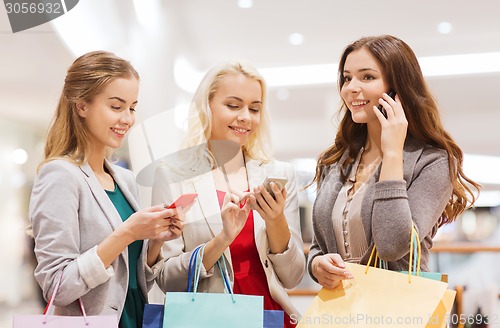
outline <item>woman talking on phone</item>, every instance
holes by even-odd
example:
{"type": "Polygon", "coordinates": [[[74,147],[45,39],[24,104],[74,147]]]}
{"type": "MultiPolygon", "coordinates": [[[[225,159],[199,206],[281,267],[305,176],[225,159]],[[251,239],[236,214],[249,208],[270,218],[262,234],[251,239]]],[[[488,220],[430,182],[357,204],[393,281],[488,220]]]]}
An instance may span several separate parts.
{"type": "Polygon", "coordinates": [[[428,271],[427,264],[433,237],[440,226],[451,222],[475,201],[475,196],[471,189],[480,187],[464,175],[462,166],[463,154],[460,148],[442,126],[437,106],[425,82],[417,59],[411,48],[404,41],[389,35],[362,38],[348,45],[341,56],[338,72],[338,84],[343,102],[341,108],[344,112],[334,143],[319,156],[314,180],[317,184],[318,190],[313,209],[313,224],[314,238],[308,258],[308,269],[311,276],[324,287],[333,288],[340,284],[341,280],[350,278],[351,274],[345,270],[344,261],[366,264],[375,245],[381,259],[388,262],[389,270],[408,270],[410,235],[414,224],[421,241],[421,270],[428,271]],[[394,99],[387,95],[392,92],[394,99]]]}
{"type": "Polygon", "coordinates": [[[147,293],[163,263],[160,253],[163,242],[180,236],[182,224],[176,217],[176,211],[160,205],[140,211],[138,190],[133,173],[108,161],[111,150],[121,146],[125,136],[134,123],[139,87],[139,75],[130,63],[108,52],[98,51],[88,53],[76,59],[68,70],[59,103],[45,145],[45,157],[39,168],[32,192],[30,204],[30,216],[35,242],[35,253],[38,264],[35,270],[35,277],[42,289],[44,298],[48,301],[60,280],[58,292],[54,299],[57,315],[81,316],[80,299],[88,315],[116,314],[120,328],[133,328],[142,326],[143,307],[147,300],[147,293]]]}
{"type": "Polygon", "coordinates": [[[229,274],[235,293],[264,296],[264,309],[285,311],[285,327],[293,327],[289,316],[298,314],[284,288],[294,288],[301,280],[305,271],[305,259],[300,229],[297,192],[294,170],[291,164],[273,160],[268,147],[268,116],[266,84],[260,74],[249,64],[237,61],[223,63],[212,68],[203,78],[193,98],[184,150],[179,151],[179,157],[184,159],[176,168],[166,164],[157,168],[152,198],[153,202],[170,202],[185,193],[198,193],[198,199],[186,215],[186,222],[182,238],[164,244],[165,267],[158,277],[157,282],[163,291],[184,291],[187,285],[188,267],[191,254],[198,245],[205,244],[202,273],[198,290],[205,292],[224,292],[224,284],[219,271],[213,268],[219,257],[224,256],[229,268],[229,274]],[[269,183],[274,198],[262,184],[268,177],[281,178],[281,183],[269,183]]]}

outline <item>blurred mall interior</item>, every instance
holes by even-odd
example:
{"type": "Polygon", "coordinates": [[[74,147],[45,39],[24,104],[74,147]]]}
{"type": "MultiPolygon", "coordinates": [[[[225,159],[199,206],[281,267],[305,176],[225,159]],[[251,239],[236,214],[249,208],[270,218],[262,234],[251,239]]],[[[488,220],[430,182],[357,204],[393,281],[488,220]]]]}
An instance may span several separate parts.
{"type": "MultiPolygon", "coordinates": [[[[466,154],[464,164],[466,174],[484,186],[475,208],[468,210],[455,222],[439,230],[431,256],[431,270],[448,273],[449,287],[461,291],[457,311],[465,315],[480,313],[491,315],[490,327],[500,327],[500,105],[496,99],[500,84],[500,21],[497,16],[500,4],[493,0],[474,2],[458,0],[427,1],[410,3],[391,0],[344,2],[324,0],[311,1],[297,0],[106,0],[81,0],[72,10],[50,22],[16,33],[12,32],[6,10],[0,9],[0,261],[0,327],[10,327],[14,313],[41,313],[45,305],[34,277],[33,240],[27,235],[29,198],[37,167],[42,158],[44,141],[63,83],[66,70],[76,57],[90,50],[106,49],[130,60],[142,76],[136,126],[129,135],[126,145],[115,154],[121,162],[137,174],[150,163],[176,151],[183,130],[187,107],[201,76],[210,66],[224,59],[241,58],[251,61],[263,74],[269,85],[269,102],[272,119],[272,144],[275,158],[293,163],[301,186],[307,185],[313,177],[317,155],[332,143],[339,119],[337,112],[339,101],[336,82],[337,62],[344,46],[364,35],[393,34],[405,40],[416,52],[429,85],[439,104],[444,125],[466,154]]],[[[306,243],[311,241],[311,208],[315,196],[313,187],[299,192],[303,238],[306,243]]],[[[304,311],[319,288],[307,275],[301,284],[290,293],[299,308],[304,311]]],[[[141,185],[142,206],[149,206],[150,186],[141,185]]],[[[151,294],[153,301],[162,302],[162,293],[155,289],[151,294]]]]}

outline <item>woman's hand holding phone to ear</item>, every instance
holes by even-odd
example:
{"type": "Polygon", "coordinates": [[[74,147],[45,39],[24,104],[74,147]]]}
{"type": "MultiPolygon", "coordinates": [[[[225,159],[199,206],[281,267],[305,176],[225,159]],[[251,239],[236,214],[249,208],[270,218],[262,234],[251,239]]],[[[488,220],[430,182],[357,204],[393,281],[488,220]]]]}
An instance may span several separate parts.
{"type": "Polygon", "coordinates": [[[374,110],[381,124],[381,149],[383,158],[381,171],[379,180],[399,180],[403,179],[403,149],[407,133],[408,123],[405,113],[398,95],[393,99],[386,94],[379,100],[381,104],[387,112],[387,119],[375,106],[374,110]]]}

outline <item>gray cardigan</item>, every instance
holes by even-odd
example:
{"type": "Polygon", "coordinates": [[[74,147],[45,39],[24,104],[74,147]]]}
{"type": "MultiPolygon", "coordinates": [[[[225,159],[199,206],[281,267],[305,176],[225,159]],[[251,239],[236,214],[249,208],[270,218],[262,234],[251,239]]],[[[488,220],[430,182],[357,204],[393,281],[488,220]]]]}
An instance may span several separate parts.
{"type": "MultiPolygon", "coordinates": [[[[43,165],[35,181],[30,202],[30,215],[35,241],[35,252],[38,264],[35,270],[35,277],[41,287],[46,301],[50,298],[60,273],[64,271],[62,281],[54,302],[56,309],[56,314],[80,316],[81,312],[77,299],[81,298],[88,315],[111,314],[121,315],[128,286],[128,248],[106,269],[97,254],[97,245],[123,223],[119,214],[87,163],[79,166],[65,160],[55,160],[43,165]]],[[[106,166],[129,203],[136,212],[140,208],[138,190],[133,172],[107,162],[106,166]]],[[[137,268],[137,278],[139,287],[145,298],[162,264],[161,260],[152,268],[146,267],[145,256],[148,244],[145,240],[137,268]]]]}
{"type": "MultiPolygon", "coordinates": [[[[361,265],[366,263],[375,244],[381,259],[389,262],[389,270],[408,270],[409,248],[412,220],[417,230],[421,241],[421,270],[428,271],[427,264],[433,236],[437,233],[438,220],[451,196],[453,188],[448,165],[448,157],[446,151],[416,141],[408,137],[404,147],[403,156],[404,180],[398,180],[378,181],[380,174],[380,166],[375,174],[377,182],[368,186],[362,202],[361,216],[369,248],[360,261],[361,265]]],[[[311,265],[313,258],[319,255],[338,252],[333,230],[332,211],[336,198],[344,183],[340,173],[341,168],[340,163],[346,160],[348,154],[344,154],[338,162],[326,168],[320,180],[317,196],[313,208],[313,229],[314,235],[308,258],[308,269],[312,279],[311,265]]],[[[348,175],[353,165],[348,165],[344,175],[348,175]]]]}

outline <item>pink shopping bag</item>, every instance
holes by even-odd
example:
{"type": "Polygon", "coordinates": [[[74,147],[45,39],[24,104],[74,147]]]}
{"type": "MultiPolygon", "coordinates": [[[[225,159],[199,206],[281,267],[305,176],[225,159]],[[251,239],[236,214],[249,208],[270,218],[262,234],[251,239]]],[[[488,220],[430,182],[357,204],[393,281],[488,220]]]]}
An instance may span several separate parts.
{"type": "Polygon", "coordinates": [[[43,314],[41,315],[14,315],[13,320],[13,328],[95,328],[118,328],[118,319],[116,315],[107,315],[87,316],[81,299],[79,301],[82,313],[82,316],[66,316],[48,315],[53,306],[53,302],[60,284],[62,277],[62,273],[59,278],[50,300],[43,314]]]}

